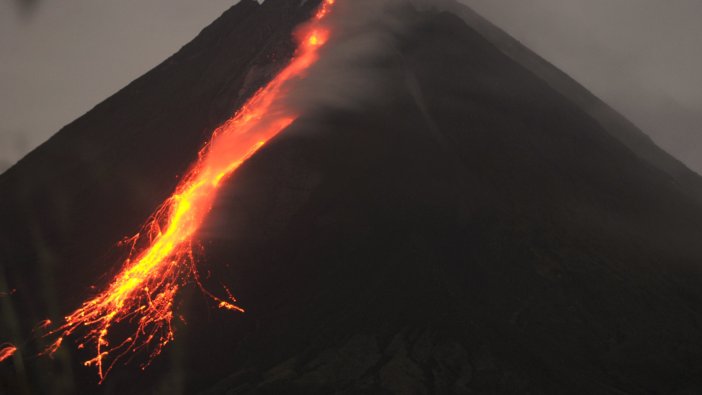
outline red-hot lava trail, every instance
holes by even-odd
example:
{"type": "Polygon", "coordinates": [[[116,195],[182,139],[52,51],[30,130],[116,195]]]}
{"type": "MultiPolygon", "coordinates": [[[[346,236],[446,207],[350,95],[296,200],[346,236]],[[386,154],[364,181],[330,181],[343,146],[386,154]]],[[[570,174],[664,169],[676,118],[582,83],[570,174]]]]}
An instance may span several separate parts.
{"type": "Polygon", "coordinates": [[[13,355],[14,355],[17,350],[17,347],[9,343],[3,343],[5,344],[0,344],[0,362],[1,362],[9,358],[13,355]]]}
{"type": "MultiPolygon", "coordinates": [[[[305,71],[318,60],[318,50],[327,42],[330,32],[324,21],[333,8],[335,0],[324,0],[312,19],[298,29],[298,48],[287,66],[243,105],[236,114],[213,132],[211,139],[201,151],[196,162],[178,185],[175,191],[148,220],[142,231],[131,239],[132,249],[129,258],[124,261],[121,270],[102,292],[87,301],[66,317],[62,325],[50,331],[47,336],[55,336],[55,341],[42,353],[51,355],[61,346],[65,338],[79,331],[82,336],[78,342],[78,348],[91,347],[95,349],[95,357],[85,362],[85,366],[96,366],[101,382],[119,359],[140,350],[149,349],[148,361],[158,355],[173,338],[174,299],[181,287],[190,282],[194,282],[223,309],[243,312],[229,291],[225,289],[227,298],[220,298],[205,290],[200,284],[192,251],[193,239],[211,208],[221,183],[262,146],[292,123],[299,116],[284,106],[287,82],[304,75],[305,71]],[[111,331],[117,324],[133,327],[132,336],[119,338],[111,331]]],[[[2,345],[0,359],[8,358],[17,350],[13,345],[2,345]]]]}

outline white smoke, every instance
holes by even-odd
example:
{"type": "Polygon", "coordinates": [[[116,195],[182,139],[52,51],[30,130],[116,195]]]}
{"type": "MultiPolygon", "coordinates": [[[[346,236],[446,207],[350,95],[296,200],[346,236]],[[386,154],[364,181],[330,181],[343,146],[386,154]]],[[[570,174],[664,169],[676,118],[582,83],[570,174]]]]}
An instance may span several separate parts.
{"type": "Polygon", "coordinates": [[[330,40],[321,51],[319,61],[311,67],[306,77],[293,85],[289,104],[302,113],[342,108],[355,108],[372,105],[383,98],[383,93],[379,90],[388,67],[401,55],[398,49],[399,38],[408,30],[408,23],[398,17],[394,11],[397,7],[410,6],[409,0],[355,0],[353,1],[338,1],[328,21],[331,32],[330,40]]]}

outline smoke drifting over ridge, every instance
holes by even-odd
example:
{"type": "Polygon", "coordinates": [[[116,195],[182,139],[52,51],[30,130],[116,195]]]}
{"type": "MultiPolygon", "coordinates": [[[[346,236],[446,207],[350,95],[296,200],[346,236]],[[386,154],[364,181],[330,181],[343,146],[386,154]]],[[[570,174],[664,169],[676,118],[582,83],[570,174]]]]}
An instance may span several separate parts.
{"type": "Polygon", "coordinates": [[[369,105],[383,99],[382,82],[390,63],[399,55],[396,49],[397,38],[407,27],[407,23],[392,16],[390,9],[408,4],[407,0],[360,0],[352,2],[339,1],[335,13],[331,15],[329,22],[332,33],[329,43],[320,53],[321,58],[309,71],[306,77],[291,86],[292,93],[288,104],[300,112],[317,111],[332,108],[354,108],[369,105]]]}
{"type": "Polygon", "coordinates": [[[380,90],[384,63],[393,57],[396,38],[403,32],[409,22],[393,18],[387,10],[392,7],[414,7],[419,9],[454,12],[465,5],[473,6],[493,23],[563,70],[638,126],[665,150],[699,173],[702,168],[700,130],[702,117],[696,91],[701,82],[696,78],[690,79],[685,69],[699,62],[699,51],[676,52],[675,45],[685,46],[686,40],[695,36],[689,22],[682,20],[682,27],[660,32],[681,12],[695,7],[687,3],[664,12],[665,20],[652,27],[657,33],[644,32],[640,25],[660,6],[645,2],[618,26],[608,23],[619,18],[631,4],[627,3],[607,8],[602,5],[555,5],[547,0],[535,2],[539,12],[549,18],[545,27],[534,28],[534,11],[518,16],[528,4],[510,2],[497,4],[473,0],[384,0],[380,1],[356,1],[343,5],[334,23],[339,27],[335,45],[330,47],[314,73],[299,88],[300,102],[332,105],[372,99],[380,90]],[[605,30],[598,34],[582,27],[580,21],[575,24],[572,32],[558,32],[572,26],[568,21],[577,17],[579,11],[605,30]],[[652,50],[645,50],[647,40],[655,44],[652,50]],[[681,72],[666,74],[665,68],[681,72]],[[686,78],[689,84],[679,83],[686,78]],[[559,17],[559,23],[552,22],[559,17]]]}
{"type": "Polygon", "coordinates": [[[354,109],[370,106],[386,99],[383,89],[384,81],[398,77],[398,68],[400,72],[400,78],[404,79],[402,54],[398,47],[400,39],[410,30],[414,22],[411,18],[405,18],[407,11],[440,11],[458,5],[454,0],[353,0],[355,1],[337,1],[337,9],[329,20],[333,33],[327,46],[320,51],[321,58],[309,71],[308,75],[302,80],[293,82],[288,104],[302,113],[343,108],[354,109]]]}
{"type": "MultiPolygon", "coordinates": [[[[337,0],[334,10],[325,22],[331,33],[326,44],[319,52],[319,59],[299,78],[289,81],[284,88],[284,98],[270,111],[277,112],[284,111],[299,115],[295,122],[286,129],[279,138],[305,138],[320,139],[322,133],[331,132],[318,124],[321,120],[315,116],[338,112],[363,113],[365,109],[376,106],[388,99],[387,84],[397,74],[397,65],[401,63],[401,54],[397,47],[400,37],[409,27],[407,21],[392,16],[396,7],[409,6],[408,0],[360,0],[351,2],[337,0]]],[[[232,210],[239,215],[249,215],[237,206],[238,194],[246,190],[246,185],[224,185],[213,210],[216,214],[232,210]]],[[[230,232],[223,232],[229,225],[225,215],[213,215],[204,226],[202,234],[204,238],[227,239],[234,237],[230,232]]],[[[257,74],[267,72],[253,67],[245,80],[255,80],[257,74]]],[[[319,181],[315,174],[308,176],[312,185],[319,181]]],[[[263,147],[261,151],[265,151],[271,147],[263,147]]],[[[281,166],[277,169],[285,169],[289,166],[281,166]]],[[[256,155],[266,154],[261,152],[256,155]]]]}

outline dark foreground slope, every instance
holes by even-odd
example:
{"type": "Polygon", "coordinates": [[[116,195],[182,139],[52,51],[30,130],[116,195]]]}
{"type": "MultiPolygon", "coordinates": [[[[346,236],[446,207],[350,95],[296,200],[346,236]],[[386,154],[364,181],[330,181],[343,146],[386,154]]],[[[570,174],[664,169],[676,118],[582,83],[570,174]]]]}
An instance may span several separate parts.
{"type": "MultiPolygon", "coordinates": [[[[248,162],[226,186],[202,235],[208,282],[229,284],[248,311],[240,317],[216,311],[194,290],[180,308],[189,324],[179,327],[176,344],[143,374],[134,367],[119,367],[102,387],[93,387],[94,373],[79,366],[80,356],[67,346],[53,363],[31,360],[1,366],[4,382],[26,378],[34,390],[121,393],[408,393],[549,394],[696,393],[701,391],[702,341],[700,326],[702,210],[694,194],[670,174],[620,142],[587,111],[509,57],[454,14],[401,8],[393,11],[409,27],[396,34],[397,47],[372,62],[381,82],[374,104],[310,112],[248,162]]],[[[195,58],[219,70],[176,94],[168,91],[168,73],[158,69],[143,78],[163,81],[137,91],[138,82],[85,116],[105,128],[120,121],[123,128],[100,130],[70,126],[0,179],[4,278],[17,293],[3,300],[3,332],[72,309],[110,265],[104,253],[115,239],[132,231],[176,182],[172,178],[194,154],[209,121],[215,124],[240,101],[246,67],[225,69],[242,59],[199,47],[227,41],[214,33],[256,26],[275,17],[249,2],[234,8],[196,41],[174,58],[172,82],[188,75],[177,66],[195,58]],[[157,116],[170,101],[197,104],[193,124],[174,121],[165,129],[141,127],[150,114],[157,116]],[[57,158],[66,149],[92,143],[90,158],[78,147],[73,156],[57,158]],[[153,99],[150,106],[132,104],[140,94],[153,99]]],[[[265,7],[284,6],[288,2],[268,0],[265,7]]]]}

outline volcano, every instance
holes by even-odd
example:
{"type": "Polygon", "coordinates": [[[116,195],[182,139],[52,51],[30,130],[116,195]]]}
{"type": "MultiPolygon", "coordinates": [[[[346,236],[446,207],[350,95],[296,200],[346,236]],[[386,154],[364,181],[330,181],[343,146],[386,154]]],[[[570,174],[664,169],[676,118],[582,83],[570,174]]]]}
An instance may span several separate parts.
{"type": "Polygon", "coordinates": [[[320,0],[242,0],[170,58],[69,125],[0,176],[0,343],[10,342],[19,349],[0,366],[0,392],[14,394],[155,393],[252,394],[265,393],[530,394],[685,394],[702,392],[702,269],[702,179],[656,146],[640,130],[577,83],[469,9],[454,2],[393,1],[361,17],[364,1],[339,0],[328,48],[289,104],[303,113],[226,179],[198,236],[197,262],[205,288],[227,285],[246,312],[239,315],[217,309],[196,285],[185,285],[176,302],[175,340],[142,372],[137,353],[99,385],[93,368],[82,366],[92,355],[68,337],[52,358],[37,357],[50,343],[39,326],[46,318],[56,323],[110,283],[125,252],[114,243],[139,231],[145,220],[171,195],[215,129],[282,71],[295,52],[294,29],[314,16],[320,0]],[[353,63],[352,78],[329,64],[353,63]],[[347,27],[367,17],[368,25],[347,27]]]}

